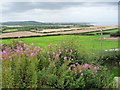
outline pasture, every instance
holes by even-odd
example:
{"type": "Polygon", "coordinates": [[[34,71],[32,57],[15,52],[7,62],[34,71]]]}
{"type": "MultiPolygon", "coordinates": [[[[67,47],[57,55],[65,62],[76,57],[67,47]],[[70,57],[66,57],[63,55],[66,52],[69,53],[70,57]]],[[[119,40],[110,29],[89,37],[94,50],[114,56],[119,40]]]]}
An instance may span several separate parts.
{"type": "MultiPolygon", "coordinates": [[[[62,35],[60,36],[54,36],[40,37],[24,38],[19,39],[19,40],[22,40],[27,44],[33,43],[36,45],[34,46],[39,46],[43,48],[44,47],[45,47],[51,43],[54,44],[59,44],[61,42],[66,41],[70,39],[75,39],[80,46],[81,47],[82,47],[87,50],[92,51],[99,51],[101,50],[100,45],[100,37],[99,35],[93,36],[87,36],[71,35],[62,35]]],[[[116,41],[106,40],[102,40],[102,50],[109,49],[119,48],[118,47],[118,42],[116,41]]],[[[2,43],[9,43],[13,40],[18,40],[18,39],[4,39],[6,40],[2,40],[2,43]]],[[[104,35],[103,37],[109,37],[108,35],[104,35]]]]}
{"type": "Polygon", "coordinates": [[[13,32],[18,30],[16,29],[7,29],[2,32],[7,32],[5,33],[9,32],[13,32]]]}

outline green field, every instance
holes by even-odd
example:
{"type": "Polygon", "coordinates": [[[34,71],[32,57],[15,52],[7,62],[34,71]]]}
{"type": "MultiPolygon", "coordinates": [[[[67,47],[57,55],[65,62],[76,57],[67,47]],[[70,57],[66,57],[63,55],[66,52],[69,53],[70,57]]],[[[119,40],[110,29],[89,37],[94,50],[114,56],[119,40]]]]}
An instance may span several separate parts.
{"type": "MultiPolygon", "coordinates": [[[[81,49],[81,47],[83,48],[90,51],[99,51],[101,50],[100,45],[100,36],[96,35],[97,36],[86,36],[70,35],[62,35],[60,36],[53,36],[41,37],[25,38],[19,39],[21,40],[25,40],[23,41],[27,44],[34,43],[36,47],[37,46],[41,46],[42,48],[45,47],[51,43],[54,44],[59,44],[61,42],[71,39],[77,40],[77,44],[79,44],[81,49]]],[[[109,49],[119,48],[118,47],[118,41],[106,40],[102,40],[102,50],[109,49]]],[[[9,43],[14,39],[9,40],[11,39],[5,39],[7,40],[2,40],[2,43],[9,43]]],[[[104,35],[103,37],[109,37],[108,35],[104,35]]]]}
{"type": "Polygon", "coordinates": [[[2,32],[10,32],[17,31],[17,29],[7,29],[2,32]]]}
{"type": "MultiPolygon", "coordinates": [[[[117,32],[119,30],[117,29],[112,29],[114,30],[110,30],[102,31],[103,34],[104,33],[108,33],[117,32]]],[[[98,32],[91,32],[86,34],[93,34],[102,33],[100,31],[96,31],[98,32]]]]}

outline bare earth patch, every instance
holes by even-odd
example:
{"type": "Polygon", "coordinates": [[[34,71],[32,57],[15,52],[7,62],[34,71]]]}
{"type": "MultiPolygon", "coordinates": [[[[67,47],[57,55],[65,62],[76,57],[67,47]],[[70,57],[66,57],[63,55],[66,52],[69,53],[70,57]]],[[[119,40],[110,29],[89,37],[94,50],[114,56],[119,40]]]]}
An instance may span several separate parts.
{"type": "Polygon", "coordinates": [[[111,37],[109,38],[103,38],[101,39],[108,40],[119,41],[120,41],[120,37],[111,37]]]}
{"type": "Polygon", "coordinates": [[[19,38],[20,37],[24,37],[37,36],[41,36],[46,34],[36,33],[35,33],[27,31],[20,31],[18,32],[14,32],[8,33],[4,33],[0,35],[0,38],[5,38],[10,37],[8,38],[17,37],[19,38]]]}

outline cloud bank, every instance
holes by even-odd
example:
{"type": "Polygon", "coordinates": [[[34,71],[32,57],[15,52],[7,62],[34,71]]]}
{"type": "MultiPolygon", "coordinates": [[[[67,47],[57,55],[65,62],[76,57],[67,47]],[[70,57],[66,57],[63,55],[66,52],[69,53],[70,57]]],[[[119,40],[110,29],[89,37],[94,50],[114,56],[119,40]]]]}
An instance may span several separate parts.
{"type": "Polygon", "coordinates": [[[2,16],[1,20],[4,21],[22,21],[27,20],[49,22],[92,22],[101,25],[116,25],[118,22],[118,3],[116,2],[9,2],[11,3],[6,2],[8,3],[3,3],[1,9],[2,7],[2,16]]]}

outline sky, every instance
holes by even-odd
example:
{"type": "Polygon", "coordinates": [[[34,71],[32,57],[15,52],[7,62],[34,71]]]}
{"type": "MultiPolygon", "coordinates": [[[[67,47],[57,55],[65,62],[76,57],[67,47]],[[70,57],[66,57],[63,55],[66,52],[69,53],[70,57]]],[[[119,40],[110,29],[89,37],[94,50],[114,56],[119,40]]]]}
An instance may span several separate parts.
{"type": "Polygon", "coordinates": [[[32,2],[3,2],[1,6],[0,4],[0,7],[2,15],[0,18],[0,19],[2,22],[11,21],[31,21],[48,22],[90,22],[91,24],[100,25],[117,25],[118,23],[118,4],[117,0],[116,2],[34,2],[30,1],[32,2]]]}

